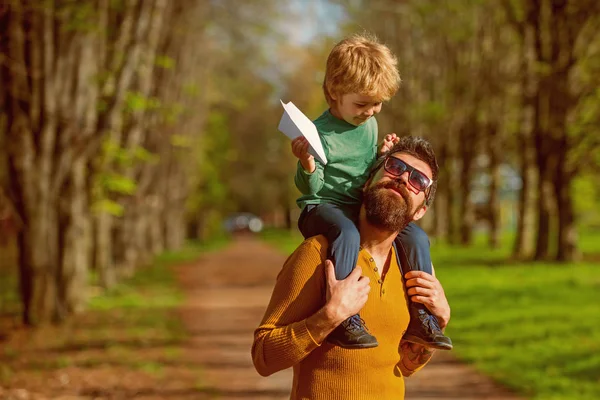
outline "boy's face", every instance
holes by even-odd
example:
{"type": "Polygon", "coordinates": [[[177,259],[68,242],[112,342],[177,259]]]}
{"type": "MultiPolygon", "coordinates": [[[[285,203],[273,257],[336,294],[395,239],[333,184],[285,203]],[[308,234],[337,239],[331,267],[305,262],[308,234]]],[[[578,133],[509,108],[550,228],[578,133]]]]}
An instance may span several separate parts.
{"type": "Polygon", "coordinates": [[[332,95],[334,102],[331,108],[331,112],[335,117],[343,120],[353,125],[358,126],[363,124],[370,118],[377,114],[381,111],[382,103],[381,99],[355,93],[354,93],[337,96],[332,95]]]}

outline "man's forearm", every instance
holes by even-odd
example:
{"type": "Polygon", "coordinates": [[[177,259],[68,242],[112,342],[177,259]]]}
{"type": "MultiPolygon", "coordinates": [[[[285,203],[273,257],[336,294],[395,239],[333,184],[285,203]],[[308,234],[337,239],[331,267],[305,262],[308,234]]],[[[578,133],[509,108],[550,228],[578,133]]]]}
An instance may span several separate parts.
{"type": "Polygon", "coordinates": [[[408,377],[423,367],[431,358],[435,350],[413,343],[402,341],[401,344],[402,357],[401,362],[401,367],[402,375],[408,377]]]}

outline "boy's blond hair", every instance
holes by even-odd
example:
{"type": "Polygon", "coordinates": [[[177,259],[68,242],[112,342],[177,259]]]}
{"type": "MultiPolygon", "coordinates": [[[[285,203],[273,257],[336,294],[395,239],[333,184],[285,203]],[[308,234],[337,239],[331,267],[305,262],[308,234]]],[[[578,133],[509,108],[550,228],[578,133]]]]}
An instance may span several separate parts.
{"type": "Polygon", "coordinates": [[[331,105],[333,101],[332,94],[336,97],[352,93],[356,93],[377,98],[383,101],[389,100],[397,91],[401,82],[397,66],[397,58],[386,45],[379,43],[375,36],[368,34],[355,34],[336,44],[328,56],[323,88],[327,102],[331,105]]]}

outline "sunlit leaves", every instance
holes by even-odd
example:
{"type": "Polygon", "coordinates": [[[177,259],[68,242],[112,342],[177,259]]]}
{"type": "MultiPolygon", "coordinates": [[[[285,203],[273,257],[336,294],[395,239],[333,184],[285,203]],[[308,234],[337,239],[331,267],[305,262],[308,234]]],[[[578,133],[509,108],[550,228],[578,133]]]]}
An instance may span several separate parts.
{"type": "Polygon", "coordinates": [[[156,57],[155,61],[155,65],[161,68],[169,70],[173,69],[175,66],[175,60],[172,58],[165,55],[160,55],[156,57]]]}
{"type": "Polygon", "coordinates": [[[156,98],[152,97],[147,97],[140,93],[131,91],[127,93],[125,101],[125,110],[129,112],[136,112],[150,110],[157,110],[160,106],[160,100],[156,98]]]}

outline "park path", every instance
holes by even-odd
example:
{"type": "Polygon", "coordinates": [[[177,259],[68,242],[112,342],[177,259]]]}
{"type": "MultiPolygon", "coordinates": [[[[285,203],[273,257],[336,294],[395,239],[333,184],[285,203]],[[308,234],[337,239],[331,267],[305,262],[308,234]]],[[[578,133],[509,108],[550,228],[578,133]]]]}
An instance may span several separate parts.
{"type": "MultiPolygon", "coordinates": [[[[264,243],[249,236],[240,236],[225,250],[207,254],[194,263],[177,267],[177,275],[186,293],[185,303],[181,311],[183,320],[190,334],[190,340],[184,356],[191,363],[203,365],[198,388],[206,399],[232,400],[236,399],[273,400],[288,400],[292,377],[291,368],[263,379],[254,369],[250,354],[254,330],[260,322],[269,299],[276,276],[286,256],[264,243]]],[[[440,399],[457,400],[517,400],[516,396],[467,366],[460,363],[450,353],[438,352],[427,367],[414,376],[406,380],[408,400],[440,399]]]]}

